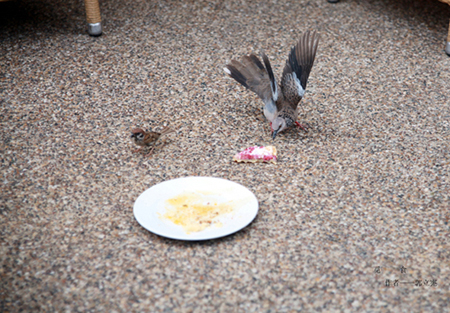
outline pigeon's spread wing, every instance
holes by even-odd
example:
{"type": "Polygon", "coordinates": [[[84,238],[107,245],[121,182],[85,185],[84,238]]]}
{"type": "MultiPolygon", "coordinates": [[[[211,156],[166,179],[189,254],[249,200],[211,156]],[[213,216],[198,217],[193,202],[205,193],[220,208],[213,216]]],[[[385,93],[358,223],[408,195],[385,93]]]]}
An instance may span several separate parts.
{"type": "Polygon", "coordinates": [[[285,66],[283,72],[281,83],[281,89],[286,100],[295,110],[305,91],[309,75],[311,71],[314,62],[319,40],[319,33],[306,31],[300,38],[297,44],[292,48],[285,66]]]}
{"type": "Polygon", "coordinates": [[[277,85],[274,76],[270,63],[266,55],[262,54],[264,65],[255,54],[251,54],[248,56],[244,56],[240,62],[236,60],[232,60],[224,69],[227,74],[245,87],[254,92],[262,99],[266,106],[266,108],[272,109],[276,109],[275,105],[278,95],[277,85]]]}

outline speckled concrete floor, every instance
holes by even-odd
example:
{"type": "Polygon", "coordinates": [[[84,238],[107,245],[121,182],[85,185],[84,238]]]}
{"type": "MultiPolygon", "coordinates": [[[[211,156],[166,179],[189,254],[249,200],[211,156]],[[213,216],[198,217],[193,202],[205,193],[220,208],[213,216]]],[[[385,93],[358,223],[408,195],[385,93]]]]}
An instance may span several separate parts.
{"type": "Polygon", "coordinates": [[[0,312],[292,312],[301,310],[315,312],[450,312],[450,257],[449,230],[450,209],[450,58],[443,53],[450,8],[438,1],[348,0],[332,5],[323,0],[273,1],[101,1],[105,35],[93,39],[86,34],[83,1],[22,0],[16,4],[1,4],[0,55],[1,147],[0,312]],[[242,231],[222,239],[196,243],[163,239],[143,229],[133,218],[133,201],[146,189],[164,180],[192,175],[223,177],[243,184],[256,194],[261,208],[255,221],[242,231]],[[278,74],[298,34],[307,29],[319,29],[322,38],[299,120],[311,126],[309,133],[293,130],[279,136],[275,142],[281,161],[276,165],[248,165],[231,163],[233,154],[250,145],[271,143],[269,125],[261,119],[261,101],[226,76],[221,69],[231,58],[262,49],[269,55],[278,74]],[[178,131],[149,158],[131,152],[130,129],[139,126],[157,129],[168,123],[178,131]]]}

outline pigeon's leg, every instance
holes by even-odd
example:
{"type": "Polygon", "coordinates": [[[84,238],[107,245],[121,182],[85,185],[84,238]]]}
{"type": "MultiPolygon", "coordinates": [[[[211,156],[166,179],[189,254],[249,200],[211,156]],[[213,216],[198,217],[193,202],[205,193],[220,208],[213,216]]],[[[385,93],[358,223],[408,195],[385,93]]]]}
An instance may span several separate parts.
{"type": "Polygon", "coordinates": [[[270,122],[270,127],[273,134],[274,129],[273,131],[272,125],[272,122],[270,122]]]}
{"type": "Polygon", "coordinates": [[[295,121],[296,126],[303,130],[307,132],[308,130],[307,131],[308,126],[303,124],[301,124],[297,121],[295,121]]]}
{"type": "Polygon", "coordinates": [[[151,155],[153,151],[154,147],[149,151],[149,153],[144,156],[147,157],[151,155]]]}
{"type": "Polygon", "coordinates": [[[140,147],[142,148],[139,148],[135,150],[132,151],[132,153],[136,153],[142,150],[144,148],[140,147]]]}
{"type": "Polygon", "coordinates": [[[145,155],[145,157],[147,157],[151,155],[153,151],[156,146],[157,141],[158,143],[159,137],[154,143],[152,148],[151,149],[148,154],[145,155]]]}

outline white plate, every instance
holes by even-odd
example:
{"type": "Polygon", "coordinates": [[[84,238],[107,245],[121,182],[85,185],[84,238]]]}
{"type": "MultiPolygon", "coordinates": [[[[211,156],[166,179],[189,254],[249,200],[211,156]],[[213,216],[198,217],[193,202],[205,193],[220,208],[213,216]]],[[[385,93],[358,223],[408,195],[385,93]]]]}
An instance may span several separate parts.
{"type": "Polygon", "coordinates": [[[141,194],[135,202],[133,211],[136,219],[140,225],[151,232],[161,236],[173,239],[195,241],[212,239],[222,237],[236,232],[247,226],[256,217],[258,210],[258,202],[254,194],[247,188],[237,183],[225,179],[209,177],[187,177],[166,181],[153,186],[141,194]],[[202,231],[187,233],[182,226],[177,225],[171,221],[162,217],[166,213],[167,205],[166,200],[173,198],[187,192],[199,193],[207,196],[208,201],[214,201],[220,203],[231,201],[234,203],[232,212],[220,216],[216,219],[221,224],[213,224],[202,231]]]}

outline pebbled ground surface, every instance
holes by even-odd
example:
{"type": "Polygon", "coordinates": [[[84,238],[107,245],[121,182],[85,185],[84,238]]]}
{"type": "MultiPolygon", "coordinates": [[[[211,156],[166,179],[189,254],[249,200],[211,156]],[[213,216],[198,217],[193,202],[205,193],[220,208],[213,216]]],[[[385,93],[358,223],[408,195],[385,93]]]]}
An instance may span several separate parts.
{"type": "Polygon", "coordinates": [[[83,1],[23,0],[0,4],[0,167],[0,311],[5,312],[366,312],[449,312],[450,302],[450,59],[443,50],[448,28],[450,6],[437,1],[345,0],[333,5],[324,0],[272,1],[100,1],[105,34],[96,38],[87,36],[83,1]],[[232,180],[249,188],[259,200],[260,210],[254,222],[234,235],[206,242],[182,242],[159,237],[143,229],[133,217],[133,202],[144,190],[160,182],[184,176],[213,176],[232,180]],[[321,40],[298,120],[311,126],[308,133],[292,129],[271,140],[269,124],[262,118],[262,101],[226,76],[222,69],[229,60],[264,49],[278,75],[298,35],[309,28],[321,32],[321,40]],[[175,129],[149,158],[131,152],[130,131],[134,126],[157,130],[168,124],[175,129]],[[249,145],[275,145],[279,154],[279,164],[232,164],[232,156],[249,145]]]}

